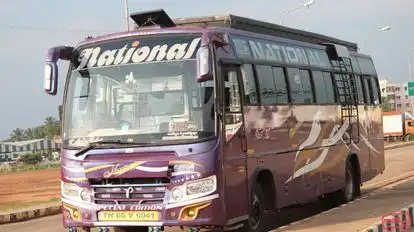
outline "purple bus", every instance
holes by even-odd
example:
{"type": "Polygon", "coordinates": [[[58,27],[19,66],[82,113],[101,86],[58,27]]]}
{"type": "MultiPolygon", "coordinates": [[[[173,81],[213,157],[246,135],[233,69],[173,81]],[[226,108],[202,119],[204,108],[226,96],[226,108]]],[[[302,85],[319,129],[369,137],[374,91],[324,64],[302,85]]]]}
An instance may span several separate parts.
{"type": "Polygon", "coordinates": [[[236,21],[244,18],[234,16],[227,26],[216,17],[171,20],[162,9],[130,15],[138,27],[131,31],[89,38],[74,47],[62,46],[50,48],[45,67],[45,92],[56,96],[58,84],[57,60],[71,61],[66,79],[61,110],[62,133],[61,184],[63,225],[71,231],[98,227],[102,232],[113,226],[116,231],[158,231],[171,226],[196,231],[203,229],[264,231],[266,212],[326,197],[336,203],[345,203],[359,197],[361,184],[373,178],[385,170],[379,87],[377,74],[371,57],[358,53],[355,44],[328,37],[251,20],[244,29],[236,21]]]}

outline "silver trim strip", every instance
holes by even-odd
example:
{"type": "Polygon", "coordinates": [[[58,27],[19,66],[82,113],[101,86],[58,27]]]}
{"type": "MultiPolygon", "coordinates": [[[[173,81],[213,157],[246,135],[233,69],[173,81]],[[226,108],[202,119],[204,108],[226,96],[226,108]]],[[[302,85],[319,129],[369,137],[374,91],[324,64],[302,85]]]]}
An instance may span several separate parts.
{"type": "Polygon", "coordinates": [[[168,186],[168,184],[125,184],[121,185],[117,184],[118,185],[113,185],[107,184],[109,185],[91,185],[91,187],[107,188],[116,187],[147,187],[161,187],[168,186]]]}
{"type": "Polygon", "coordinates": [[[78,207],[85,208],[83,209],[95,210],[94,208],[95,204],[93,203],[88,204],[84,203],[71,200],[66,198],[62,198],[61,201],[64,203],[66,203],[73,206],[78,207]]]}
{"type": "Polygon", "coordinates": [[[206,201],[213,200],[219,198],[219,194],[213,194],[215,195],[205,196],[207,197],[198,198],[182,202],[175,203],[171,204],[167,204],[165,207],[165,209],[169,209],[178,207],[185,206],[190,204],[194,204],[206,201]]]}
{"type": "Polygon", "coordinates": [[[235,218],[231,218],[233,219],[228,220],[227,225],[232,225],[237,223],[248,219],[248,215],[243,215],[235,218]]]}
{"type": "Polygon", "coordinates": [[[231,227],[226,227],[225,226],[224,231],[228,231],[231,230],[231,231],[239,229],[243,227],[243,224],[241,224],[231,227]]]}

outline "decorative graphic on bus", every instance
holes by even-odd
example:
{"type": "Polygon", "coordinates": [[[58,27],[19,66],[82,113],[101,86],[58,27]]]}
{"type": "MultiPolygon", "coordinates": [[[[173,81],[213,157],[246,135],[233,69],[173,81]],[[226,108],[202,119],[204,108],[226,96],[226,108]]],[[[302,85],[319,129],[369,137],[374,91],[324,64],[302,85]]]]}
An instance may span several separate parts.
{"type": "Polygon", "coordinates": [[[108,43],[100,46],[83,49],[77,58],[78,65],[75,65],[76,69],[79,70],[87,67],[89,68],[124,64],[133,63],[137,63],[168,60],[178,60],[194,58],[195,52],[200,42],[201,38],[192,38],[180,37],[182,38],[166,39],[144,39],[124,42],[108,43]]]}

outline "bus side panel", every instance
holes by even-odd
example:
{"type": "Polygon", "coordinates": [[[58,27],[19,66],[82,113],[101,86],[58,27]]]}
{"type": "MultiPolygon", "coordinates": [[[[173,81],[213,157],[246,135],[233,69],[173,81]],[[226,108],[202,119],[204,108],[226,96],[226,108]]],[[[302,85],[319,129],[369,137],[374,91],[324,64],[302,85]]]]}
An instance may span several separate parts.
{"type": "Polygon", "coordinates": [[[276,190],[274,198],[278,207],[293,204],[296,197],[293,195],[301,184],[300,180],[289,183],[285,187],[285,183],[291,174],[294,167],[294,158],[295,154],[292,150],[292,144],[288,133],[290,128],[296,123],[293,117],[290,117],[291,106],[247,106],[244,108],[245,114],[245,123],[248,149],[252,152],[247,156],[249,183],[248,185],[250,190],[256,178],[255,174],[258,169],[266,169],[271,172],[276,190]]]}
{"type": "MultiPolygon", "coordinates": [[[[257,168],[266,168],[272,172],[276,188],[277,206],[281,207],[300,202],[305,202],[326,192],[337,190],[344,186],[344,173],[346,156],[349,152],[349,147],[343,143],[341,135],[334,136],[338,133],[345,133],[341,129],[340,106],[325,106],[315,105],[287,106],[254,106],[246,107],[245,118],[248,147],[254,152],[248,156],[249,187],[253,181],[252,176],[257,168]]],[[[367,154],[364,163],[369,162],[367,154]]]]}
{"type": "Polygon", "coordinates": [[[368,179],[364,180],[366,181],[371,179],[383,172],[385,168],[385,156],[384,145],[383,134],[382,115],[382,111],[379,105],[375,106],[368,106],[369,112],[368,117],[371,123],[370,128],[370,132],[369,140],[372,145],[370,152],[370,164],[371,174],[368,179]]]}

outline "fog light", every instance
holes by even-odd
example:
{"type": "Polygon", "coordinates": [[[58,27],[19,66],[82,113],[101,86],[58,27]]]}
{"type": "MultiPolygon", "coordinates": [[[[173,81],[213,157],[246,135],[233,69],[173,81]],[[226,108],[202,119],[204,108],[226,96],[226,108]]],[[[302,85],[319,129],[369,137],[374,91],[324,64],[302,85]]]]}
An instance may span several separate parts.
{"type": "Polygon", "coordinates": [[[195,216],[196,212],[194,210],[190,209],[188,212],[188,216],[191,217],[195,216]]]}
{"type": "Polygon", "coordinates": [[[187,221],[196,219],[200,210],[205,208],[209,206],[211,203],[211,201],[207,201],[209,202],[198,203],[198,204],[189,205],[180,210],[179,220],[183,221],[187,221]]]}
{"type": "Polygon", "coordinates": [[[83,215],[84,218],[90,220],[91,218],[91,214],[87,212],[84,212],[83,215]]]}

